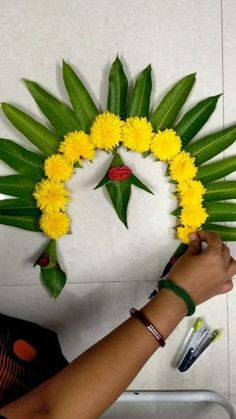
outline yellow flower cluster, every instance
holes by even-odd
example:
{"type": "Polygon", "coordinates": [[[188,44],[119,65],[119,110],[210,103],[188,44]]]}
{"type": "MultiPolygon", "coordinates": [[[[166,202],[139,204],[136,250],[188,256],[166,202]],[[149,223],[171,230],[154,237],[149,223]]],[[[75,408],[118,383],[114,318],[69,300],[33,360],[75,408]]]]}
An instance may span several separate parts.
{"type": "Polygon", "coordinates": [[[73,175],[73,165],[77,163],[81,164],[81,159],[93,160],[95,155],[95,149],[110,151],[122,144],[130,150],[141,153],[151,151],[156,159],[165,162],[169,165],[169,173],[171,177],[177,184],[177,196],[179,200],[181,209],[180,218],[180,225],[177,229],[177,234],[180,240],[187,243],[189,233],[199,228],[205,221],[207,217],[206,210],[202,207],[203,196],[206,190],[200,181],[194,179],[197,173],[197,169],[194,158],[188,153],[181,150],[181,139],[173,129],[167,129],[154,133],[151,123],[144,117],[129,117],[126,121],[122,121],[119,116],[109,112],[105,112],[96,116],[88,135],[83,131],[76,131],[67,133],[60,145],[58,153],[47,158],[44,165],[45,178],[36,184],[33,194],[38,207],[43,212],[40,221],[40,228],[50,239],[57,239],[70,231],[70,220],[65,211],[69,201],[69,192],[64,183],[73,175]]]}
{"type": "Polygon", "coordinates": [[[33,192],[33,197],[35,198],[37,206],[42,212],[39,222],[41,230],[51,239],[58,239],[69,232],[70,228],[70,220],[65,211],[69,201],[69,192],[63,183],[70,179],[73,173],[73,165],[76,163],[80,163],[82,158],[84,159],[91,160],[94,158],[95,152],[94,146],[89,136],[82,131],[68,132],[59,146],[59,153],[50,156],[45,160],[44,167],[44,172],[46,178],[37,183],[33,192]]]}
{"type": "Polygon", "coordinates": [[[195,179],[197,172],[197,168],[195,164],[195,158],[185,151],[181,151],[181,139],[173,129],[166,129],[163,131],[158,131],[157,134],[153,135],[151,143],[151,150],[155,158],[168,163],[169,167],[169,173],[172,179],[176,182],[177,196],[181,207],[180,220],[180,224],[177,228],[177,235],[180,240],[185,243],[188,243],[189,239],[188,235],[201,227],[201,225],[205,223],[208,215],[204,207],[202,206],[203,196],[206,190],[201,182],[195,179]]]}

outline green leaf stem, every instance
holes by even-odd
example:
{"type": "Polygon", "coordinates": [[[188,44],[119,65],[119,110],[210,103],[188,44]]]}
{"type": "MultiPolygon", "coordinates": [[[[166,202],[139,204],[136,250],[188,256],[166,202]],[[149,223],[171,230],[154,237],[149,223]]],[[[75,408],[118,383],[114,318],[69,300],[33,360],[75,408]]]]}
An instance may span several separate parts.
{"type": "Polygon", "coordinates": [[[215,233],[219,235],[223,241],[236,241],[236,228],[232,227],[223,226],[216,224],[215,224],[208,223],[203,226],[204,230],[207,230],[215,233]]]}
{"type": "Polygon", "coordinates": [[[206,209],[208,214],[207,223],[211,222],[232,221],[236,221],[236,204],[232,203],[224,202],[204,202],[204,206],[206,209]]]}
{"type": "Polygon", "coordinates": [[[223,130],[207,136],[187,146],[185,150],[191,154],[191,156],[195,157],[195,161],[197,165],[199,165],[207,161],[215,156],[224,150],[232,144],[233,144],[236,138],[236,126],[233,126],[223,130]]]}
{"type": "Polygon", "coordinates": [[[41,151],[46,155],[49,155],[57,152],[59,144],[59,140],[51,131],[24,112],[12,105],[5,103],[2,104],[2,109],[4,113],[9,120],[13,125],[16,128],[33,144],[41,151]]]}
{"type": "Polygon", "coordinates": [[[118,115],[123,119],[125,119],[127,114],[127,101],[128,81],[123,69],[122,64],[117,55],[116,59],[113,63],[110,70],[109,77],[108,99],[107,104],[107,109],[108,111],[118,115]]]}
{"type": "Polygon", "coordinates": [[[222,178],[226,176],[236,170],[236,156],[233,156],[222,160],[218,162],[205,165],[198,168],[197,177],[200,180],[205,184],[209,184],[208,183],[222,178]]]}
{"type": "Polygon", "coordinates": [[[28,177],[23,176],[19,175],[10,175],[8,176],[4,176],[0,177],[0,193],[3,194],[16,197],[30,197],[32,194],[35,187],[35,180],[28,177]]]}
{"type": "Polygon", "coordinates": [[[6,215],[0,215],[0,224],[2,224],[12,226],[26,230],[28,230],[37,232],[41,231],[39,227],[39,217],[35,216],[29,216],[31,215],[26,216],[6,215]]]}
{"type": "Polygon", "coordinates": [[[48,92],[35,82],[28,80],[24,79],[26,86],[36,102],[40,109],[47,118],[52,126],[55,128],[57,136],[62,137],[68,132],[77,130],[79,128],[79,124],[75,115],[71,108],[59,100],[48,92]]]}
{"type": "Polygon", "coordinates": [[[131,95],[128,111],[128,116],[149,117],[149,109],[151,92],[152,88],[151,69],[151,65],[148,65],[139,75],[136,81],[133,91],[131,95]]]}
{"type": "Polygon", "coordinates": [[[63,72],[64,82],[73,107],[78,121],[80,129],[81,129],[89,133],[91,125],[95,118],[98,113],[98,110],[95,105],[92,99],[84,85],[78,77],[72,68],[67,63],[63,61],[63,72]]]}
{"type": "Polygon", "coordinates": [[[223,181],[219,182],[215,182],[205,185],[207,190],[204,196],[204,201],[216,201],[232,199],[236,199],[236,181],[223,181]]]}
{"type": "Polygon", "coordinates": [[[185,114],[175,127],[175,130],[181,138],[182,144],[184,146],[188,144],[206,123],[211,115],[214,111],[218,100],[221,95],[217,95],[215,96],[209,97],[203,100],[196,105],[185,114]]]}
{"type": "Polygon", "coordinates": [[[44,158],[40,155],[32,152],[15,143],[16,142],[6,139],[0,139],[0,159],[10,167],[21,174],[33,179],[40,180],[44,176],[44,172],[43,168],[44,164],[44,158]]]}
{"type": "Polygon", "coordinates": [[[26,216],[31,215],[40,217],[41,213],[39,209],[37,208],[36,207],[36,203],[34,199],[32,198],[17,199],[19,198],[15,199],[8,199],[0,200],[0,215],[15,215],[26,216]]]}
{"type": "Polygon", "coordinates": [[[178,81],[165,96],[160,103],[151,116],[150,121],[152,124],[155,131],[162,130],[169,128],[173,125],[180,110],[184,104],[192,88],[195,81],[195,73],[187,76],[178,81]]]}

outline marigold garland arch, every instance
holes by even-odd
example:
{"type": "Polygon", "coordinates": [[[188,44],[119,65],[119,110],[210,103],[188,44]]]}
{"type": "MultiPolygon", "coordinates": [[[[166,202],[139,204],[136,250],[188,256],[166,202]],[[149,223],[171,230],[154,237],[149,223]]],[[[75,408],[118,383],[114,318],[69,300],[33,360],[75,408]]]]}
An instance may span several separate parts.
{"type": "MultiPolygon", "coordinates": [[[[94,161],[97,148],[113,155],[109,167],[105,169],[104,176],[94,189],[105,186],[115,210],[122,223],[128,228],[127,213],[132,185],[149,193],[153,193],[124,162],[119,153],[119,146],[142,154],[144,158],[150,157],[155,161],[164,161],[167,165],[167,175],[176,188],[174,196],[178,208],[171,214],[177,217],[176,234],[181,243],[173,256],[172,261],[186,250],[189,232],[202,228],[217,232],[225,240],[236,240],[236,228],[219,224],[226,221],[236,221],[236,204],[228,201],[236,198],[236,180],[224,181],[224,177],[236,170],[236,156],[206,164],[206,162],[230,146],[236,139],[236,125],[197,139],[195,137],[214,111],[220,95],[212,96],[202,100],[190,110],[176,123],[180,111],[190,93],[195,81],[195,74],[191,74],[178,81],[169,91],[151,114],[149,110],[152,87],[151,65],[144,69],[138,76],[131,94],[128,100],[128,81],[121,62],[117,56],[111,66],[109,74],[107,109],[99,113],[89,93],[71,66],[63,61],[63,76],[65,85],[72,107],[64,103],[33,81],[24,80],[26,86],[37,104],[51,125],[51,129],[41,124],[26,113],[11,104],[3,103],[2,110],[10,122],[33,144],[39,149],[39,153],[32,152],[8,139],[0,138],[0,159],[14,170],[16,174],[0,177],[0,193],[11,196],[0,201],[0,223],[34,231],[42,231],[49,239],[49,243],[45,250],[35,263],[40,266],[43,282],[54,299],[59,295],[66,282],[66,276],[59,264],[56,247],[57,240],[70,231],[70,219],[66,212],[70,199],[70,192],[66,183],[78,167],[82,169],[84,160],[94,161]]],[[[170,268],[171,263],[167,263],[164,273],[170,268]]]]}

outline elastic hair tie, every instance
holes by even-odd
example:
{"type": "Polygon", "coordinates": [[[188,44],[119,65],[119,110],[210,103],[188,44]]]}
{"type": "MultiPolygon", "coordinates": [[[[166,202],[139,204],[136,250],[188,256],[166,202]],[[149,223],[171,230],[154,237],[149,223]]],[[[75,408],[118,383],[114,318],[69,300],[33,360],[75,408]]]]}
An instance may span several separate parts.
{"type": "Polygon", "coordinates": [[[188,311],[187,316],[189,316],[193,315],[196,309],[196,306],[194,302],[188,293],[181,287],[175,284],[173,281],[169,280],[161,280],[158,285],[159,290],[161,290],[163,287],[172,291],[179,297],[184,301],[188,308],[188,311]]]}

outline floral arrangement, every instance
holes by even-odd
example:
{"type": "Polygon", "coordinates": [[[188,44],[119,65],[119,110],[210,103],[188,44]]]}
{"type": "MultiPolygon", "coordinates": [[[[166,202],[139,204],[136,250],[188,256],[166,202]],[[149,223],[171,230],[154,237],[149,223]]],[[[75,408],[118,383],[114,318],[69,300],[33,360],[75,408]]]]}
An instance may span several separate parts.
{"type": "Polygon", "coordinates": [[[236,221],[236,204],[227,201],[236,198],[236,181],[219,180],[236,170],[236,156],[231,157],[211,163],[204,164],[231,145],[236,139],[236,129],[235,125],[191,142],[213,113],[220,95],[209,97],[198,103],[176,122],[177,117],[195,82],[195,74],[191,74],[183,78],[172,87],[152,113],[149,109],[152,88],[151,65],[144,69],[137,78],[128,100],[128,81],[118,56],[111,66],[109,75],[107,109],[105,112],[99,112],[87,90],[71,66],[63,61],[63,78],[72,105],[72,109],[33,81],[24,80],[26,86],[41,110],[51,124],[51,130],[18,108],[6,103],[2,103],[2,110],[10,122],[33,144],[39,149],[40,153],[35,153],[8,139],[0,139],[0,159],[13,169],[17,174],[0,177],[0,192],[13,198],[0,200],[0,223],[34,231],[42,231],[50,240],[45,250],[34,264],[40,266],[43,282],[52,296],[56,298],[60,293],[66,282],[66,275],[59,265],[56,246],[57,240],[64,235],[71,232],[71,221],[66,211],[71,198],[67,183],[77,168],[82,169],[84,160],[94,161],[98,149],[112,154],[112,159],[103,177],[95,188],[106,187],[114,208],[120,220],[128,227],[127,211],[133,185],[149,193],[153,192],[133,172],[123,161],[119,153],[119,146],[142,154],[144,158],[165,162],[167,166],[166,174],[175,185],[174,197],[177,201],[177,208],[172,214],[177,218],[176,235],[182,243],[174,254],[178,256],[186,250],[189,232],[202,228],[217,232],[225,240],[236,240],[236,228],[219,224],[219,222],[236,221]]]}

